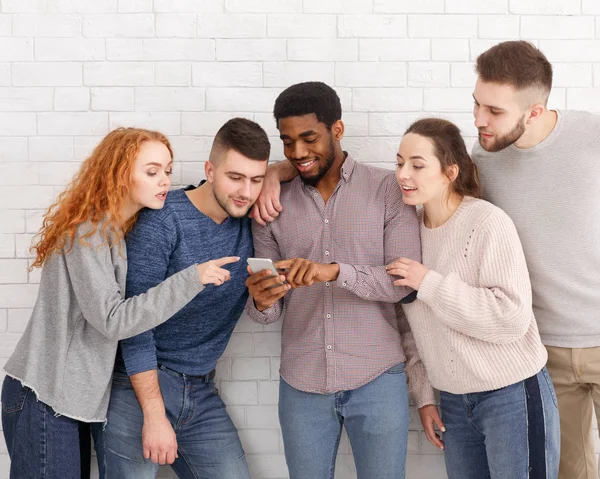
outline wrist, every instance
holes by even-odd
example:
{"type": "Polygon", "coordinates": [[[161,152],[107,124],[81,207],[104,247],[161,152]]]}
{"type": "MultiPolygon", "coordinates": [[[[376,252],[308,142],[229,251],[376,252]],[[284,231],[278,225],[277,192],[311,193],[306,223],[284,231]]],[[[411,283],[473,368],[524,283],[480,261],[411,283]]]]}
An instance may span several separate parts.
{"type": "Polygon", "coordinates": [[[267,168],[264,180],[266,181],[279,182],[280,174],[276,164],[274,165],[269,165],[267,168]]]}
{"type": "Polygon", "coordinates": [[[161,419],[166,418],[166,412],[164,407],[155,406],[150,407],[142,408],[144,422],[154,422],[161,419]]]}
{"type": "Polygon", "coordinates": [[[339,275],[340,269],[339,264],[335,263],[325,264],[326,268],[326,275],[325,273],[326,279],[323,281],[336,281],[339,275]]]}
{"type": "Polygon", "coordinates": [[[253,301],[256,310],[262,313],[264,310],[268,309],[269,306],[258,302],[254,299],[253,301]]]}

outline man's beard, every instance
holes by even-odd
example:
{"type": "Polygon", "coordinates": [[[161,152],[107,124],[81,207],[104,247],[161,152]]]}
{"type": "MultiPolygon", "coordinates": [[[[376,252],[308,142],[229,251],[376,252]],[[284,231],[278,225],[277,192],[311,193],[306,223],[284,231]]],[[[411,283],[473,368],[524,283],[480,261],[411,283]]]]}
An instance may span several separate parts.
{"type": "Polygon", "coordinates": [[[513,129],[508,133],[499,138],[489,147],[485,147],[481,140],[481,131],[479,131],[479,143],[486,151],[491,152],[497,152],[502,150],[515,143],[523,134],[525,130],[525,127],[523,123],[524,117],[517,122],[517,123],[513,129]]]}
{"type": "MultiPolygon", "coordinates": [[[[247,208],[242,214],[238,211],[233,211],[229,206],[227,200],[230,198],[226,197],[221,197],[216,191],[212,191],[216,200],[220,206],[230,217],[235,218],[242,218],[246,215],[253,204],[253,202],[249,203],[247,208]]],[[[247,199],[246,197],[242,199],[247,199]]]]}
{"type": "Polygon", "coordinates": [[[318,183],[327,173],[333,164],[335,160],[335,146],[333,138],[330,138],[329,150],[326,157],[325,164],[320,167],[316,175],[309,177],[300,176],[304,184],[315,187],[318,183]]]}

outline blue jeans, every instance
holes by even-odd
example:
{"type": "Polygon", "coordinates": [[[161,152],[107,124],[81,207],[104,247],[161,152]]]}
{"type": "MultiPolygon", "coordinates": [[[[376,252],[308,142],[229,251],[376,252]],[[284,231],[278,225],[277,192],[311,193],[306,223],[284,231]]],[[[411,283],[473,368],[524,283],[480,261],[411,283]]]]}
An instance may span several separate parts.
{"type": "Polygon", "coordinates": [[[279,416],[282,430],[286,459],[291,479],[328,479],[334,477],[335,462],[343,424],[346,429],[351,445],[359,479],[404,479],[409,420],[408,395],[404,363],[400,363],[365,385],[356,389],[325,395],[302,392],[292,387],[281,378],[279,393],[279,416]]]}
{"type": "Polygon", "coordinates": [[[446,430],[443,437],[445,445],[445,461],[449,479],[556,479],[558,474],[560,435],[557,401],[549,375],[544,367],[537,375],[509,386],[493,391],[459,395],[440,392],[442,417],[446,430]]]}
{"type": "Polygon", "coordinates": [[[10,477],[17,479],[77,479],[90,477],[89,432],[90,425],[64,416],[57,415],[51,407],[37,400],[35,393],[29,388],[22,385],[20,381],[6,375],[3,383],[1,399],[2,403],[2,425],[9,455],[11,460],[10,477]]]}
{"type": "MultiPolygon", "coordinates": [[[[178,445],[178,458],[171,466],[179,478],[250,479],[246,458],[236,430],[217,391],[214,382],[181,374],[161,366],[158,370],[158,376],[167,415],[175,431],[178,445]]],[[[107,425],[102,435],[107,479],[143,479],[156,477],[159,465],[143,457],[142,438],[143,415],[128,377],[124,373],[115,372],[113,382],[107,425]]]]}

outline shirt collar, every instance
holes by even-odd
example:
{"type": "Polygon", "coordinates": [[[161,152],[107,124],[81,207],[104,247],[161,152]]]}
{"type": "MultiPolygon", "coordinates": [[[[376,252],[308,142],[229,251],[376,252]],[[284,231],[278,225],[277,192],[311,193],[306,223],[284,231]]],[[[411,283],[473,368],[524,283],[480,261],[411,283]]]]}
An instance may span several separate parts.
{"type": "MultiPolygon", "coordinates": [[[[345,159],[340,170],[340,178],[346,183],[348,183],[353,172],[355,168],[356,162],[351,156],[348,152],[344,151],[345,159]]],[[[316,191],[316,187],[307,185],[304,182],[300,181],[302,188],[308,191],[312,194],[316,191]]]]}
{"type": "Polygon", "coordinates": [[[344,151],[346,158],[341,168],[341,178],[348,182],[354,170],[356,163],[356,161],[352,158],[350,154],[344,151]]]}

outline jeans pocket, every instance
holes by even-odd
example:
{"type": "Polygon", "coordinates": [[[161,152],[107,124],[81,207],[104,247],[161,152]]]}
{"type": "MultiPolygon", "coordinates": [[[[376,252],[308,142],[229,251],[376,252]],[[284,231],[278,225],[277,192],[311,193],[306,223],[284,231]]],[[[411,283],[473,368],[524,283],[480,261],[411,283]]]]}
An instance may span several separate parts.
{"type": "Polygon", "coordinates": [[[404,374],[405,372],[405,363],[403,362],[398,364],[397,364],[385,371],[385,373],[390,374],[404,374]]]}
{"type": "Polygon", "coordinates": [[[6,376],[3,384],[2,393],[2,406],[3,412],[7,414],[21,411],[23,409],[27,396],[31,389],[23,386],[21,382],[9,376],[6,376]]]}
{"type": "Polygon", "coordinates": [[[543,367],[542,371],[541,371],[544,377],[554,404],[558,409],[557,397],[556,396],[554,387],[546,367],[543,367]]]}

